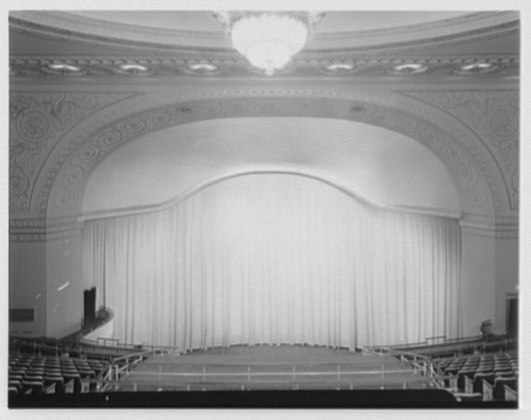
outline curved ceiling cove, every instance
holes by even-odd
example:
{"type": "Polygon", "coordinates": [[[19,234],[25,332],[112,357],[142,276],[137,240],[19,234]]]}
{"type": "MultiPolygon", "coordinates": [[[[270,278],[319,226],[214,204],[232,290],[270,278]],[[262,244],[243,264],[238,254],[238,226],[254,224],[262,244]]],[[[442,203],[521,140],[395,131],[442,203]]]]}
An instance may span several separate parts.
{"type": "MultiPolygon", "coordinates": [[[[224,28],[213,16],[213,11],[183,11],[173,10],[129,11],[103,11],[14,11],[10,13],[12,27],[21,32],[39,34],[63,39],[80,40],[101,45],[105,44],[124,45],[136,48],[141,46],[197,48],[215,50],[233,50],[224,28]]],[[[375,47],[385,47],[389,45],[411,46],[443,44],[457,40],[464,40],[488,37],[495,33],[516,31],[518,18],[518,12],[479,12],[373,11],[327,11],[321,21],[313,29],[313,34],[305,49],[317,51],[375,47]]]]}
{"type": "Polygon", "coordinates": [[[124,145],[110,153],[99,165],[97,171],[92,171],[84,192],[82,209],[84,216],[161,205],[218,179],[241,174],[262,172],[295,173],[322,179],[377,205],[423,209],[438,213],[460,213],[461,207],[456,189],[446,169],[431,151],[408,137],[385,129],[357,122],[312,118],[237,118],[210,120],[184,124],[148,134],[124,145]]]}
{"type": "MultiPolygon", "coordinates": [[[[432,23],[466,15],[471,12],[431,12],[413,11],[403,12],[399,11],[382,13],[378,12],[365,12],[342,11],[338,12],[327,12],[315,30],[318,33],[326,33],[342,31],[352,31],[354,27],[359,31],[363,31],[432,23]]],[[[164,11],[148,10],[141,12],[124,10],[120,11],[69,11],[68,14],[127,25],[131,25],[174,30],[193,31],[207,31],[218,32],[222,29],[209,11],[174,11],[168,10],[164,11]]]]}

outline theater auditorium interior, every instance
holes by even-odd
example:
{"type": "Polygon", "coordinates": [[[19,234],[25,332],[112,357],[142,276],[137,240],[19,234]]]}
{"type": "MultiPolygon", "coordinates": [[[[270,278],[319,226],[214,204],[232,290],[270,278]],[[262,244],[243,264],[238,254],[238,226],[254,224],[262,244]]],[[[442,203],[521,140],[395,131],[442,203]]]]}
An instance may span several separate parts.
{"type": "Polygon", "coordinates": [[[518,407],[520,12],[499,10],[444,11],[284,10],[269,11],[167,10],[10,10],[9,15],[9,337],[8,400],[10,407],[518,407]]]}

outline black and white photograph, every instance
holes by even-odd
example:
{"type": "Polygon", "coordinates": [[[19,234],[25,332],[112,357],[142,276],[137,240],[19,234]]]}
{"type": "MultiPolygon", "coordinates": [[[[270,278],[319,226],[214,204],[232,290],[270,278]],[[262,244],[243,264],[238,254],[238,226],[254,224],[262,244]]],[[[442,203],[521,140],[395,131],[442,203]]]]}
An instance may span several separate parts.
{"type": "Polygon", "coordinates": [[[523,289],[522,202],[522,66],[521,2],[494,3],[414,8],[398,1],[394,8],[369,8],[363,3],[287,2],[183,4],[169,2],[102,4],[9,3],[6,9],[8,74],[5,115],[6,233],[5,276],[6,396],[9,415],[42,409],[128,409],[167,408],[178,414],[183,409],[343,409],[487,409],[517,412],[521,406],[523,337],[520,297],[523,289]]]}

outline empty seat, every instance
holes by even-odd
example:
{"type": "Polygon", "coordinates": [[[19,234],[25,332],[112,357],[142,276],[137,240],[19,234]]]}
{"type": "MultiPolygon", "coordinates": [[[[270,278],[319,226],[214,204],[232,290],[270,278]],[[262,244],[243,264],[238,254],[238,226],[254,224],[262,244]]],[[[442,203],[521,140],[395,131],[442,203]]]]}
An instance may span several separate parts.
{"type": "Polygon", "coordinates": [[[497,378],[495,381],[493,393],[493,399],[502,401],[505,400],[505,391],[504,386],[507,386],[516,391],[517,389],[517,377],[503,377],[501,378],[497,378]]]}
{"type": "Polygon", "coordinates": [[[104,370],[105,366],[102,362],[96,361],[89,361],[89,364],[92,369],[97,373],[95,374],[99,374],[104,370]]]}
{"type": "Polygon", "coordinates": [[[504,387],[505,393],[505,400],[508,401],[516,401],[517,399],[517,391],[509,386],[505,385],[504,387]]]}
{"type": "Polygon", "coordinates": [[[8,385],[9,388],[15,388],[18,394],[22,389],[22,379],[15,379],[9,378],[8,385]]]}
{"type": "Polygon", "coordinates": [[[62,375],[60,374],[49,374],[44,376],[44,382],[46,387],[53,385],[55,385],[55,392],[56,394],[60,394],[64,393],[64,379],[62,375]]]}
{"type": "Polygon", "coordinates": [[[483,380],[487,381],[490,383],[494,383],[495,374],[491,373],[477,373],[474,377],[473,391],[476,393],[483,393],[483,380]]]}
{"type": "Polygon", "coordinates": [[[505,364],[507,365],[495,365],[494,367],[494,371],[497,372],[510,372],[513,370],[511,365],[509,364],[505,364]]]}
{"type": "Polygon", "coordinates": [[[461,366],[449,366],[449,367],[445,369],[445,374],[448,375],[457,375],[457,374],[461,368],[461,366]]]}
{"type": "Polygon", "coordinates": [[[44,382],[42,378],[40,380],[28,379],[24,379],[23,383],[22,381],[23,392],[29,391],[30,389],[32,394],[42,394],[44,391],[44,382]]]}
{"type": "Polygon", "coordinates": [[[463,392],[465,388],[465,378],[466,376],[472,379],[477,371],[473,368],[464,368],[458,372],[457,387],[461,392],[463,392]]]}
{"type": "Polygon", "coordinates": [[[10,374],[16,374],[25,375],[27,368],[23,367],[25,368],[15,367],[17,368],[10,368],[9,371],[10,374]]]}
{"type": "Polygon", "coordinates": [[[63,372],[63,377],[66,385],[68,383],[73,383],[73,392],[76,393],[80,393],[81,391],[81,378],[80,374],[76,371],[75,373],[73,372],[63,372]]]}
{"type": "Polygon", "coordinates": [[[476,373],[493,373],[494,371],[494,370],[493,366],[481,366],[476,369],[476,373]]]}
{"type": "Polygon", "coordinates": [[[31,361],[24,361],[20,360],[16,362],[15,361],[14,367],[24,368],[28,368],[31,364],[31,361]]]}
{"type": "Polygon", "coordinates": [[[8,376],[10,381],[13,380],[13,381],[17,380],[22,381],[24,378],[24,374],[15,373],[9,372],[9,374],[8,376]]]}
{"type": "Polygon", "coordinates": [[[43,375],[45,370],[43,367],[31,367],[26,370],[26,375],[43,375]]]}
{"type": "Polygon", "coordinates": [[[96,376],[95,371],[90,368],[78,368],[78,371],[82,379],[91,378],[96,376]]]}

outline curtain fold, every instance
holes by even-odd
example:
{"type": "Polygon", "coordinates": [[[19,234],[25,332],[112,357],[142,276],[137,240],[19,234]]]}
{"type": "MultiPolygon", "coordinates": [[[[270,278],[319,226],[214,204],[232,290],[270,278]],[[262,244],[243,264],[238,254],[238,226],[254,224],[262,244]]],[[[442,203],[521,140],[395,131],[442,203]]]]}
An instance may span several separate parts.
{"type": "Polygon", "coordinates": [[[460,303],[460,230],[456,220],[394,212],[376,209],[326,184],[302,176],[263,174],[233,178],[207,187],[171,208],[156,212],[89,221],[83,227],[83,267],[85,287],[98,287],[98,304],[104,303],[115,312],[115,337],[125,342],[173,346],[185,350],[240,344],[260,344],[303,343],[353,349],[367,345],[385,345],[421,341],[430,336],[458,337],[461,333],[460,303]]]}

